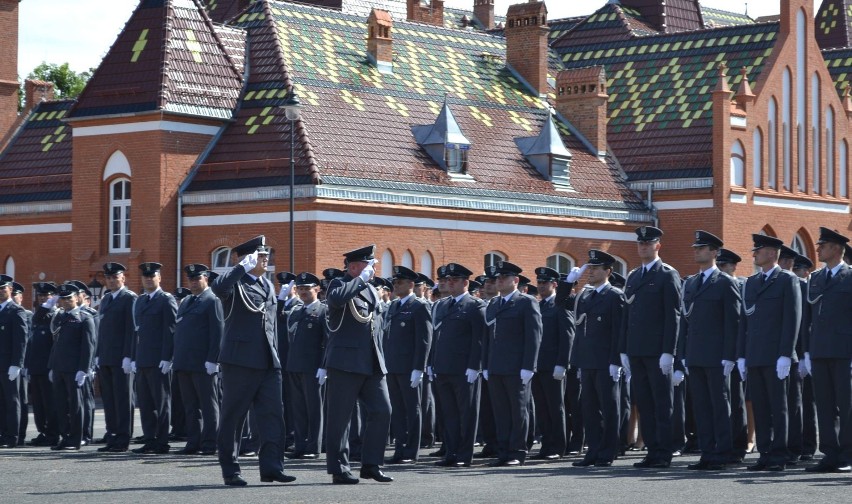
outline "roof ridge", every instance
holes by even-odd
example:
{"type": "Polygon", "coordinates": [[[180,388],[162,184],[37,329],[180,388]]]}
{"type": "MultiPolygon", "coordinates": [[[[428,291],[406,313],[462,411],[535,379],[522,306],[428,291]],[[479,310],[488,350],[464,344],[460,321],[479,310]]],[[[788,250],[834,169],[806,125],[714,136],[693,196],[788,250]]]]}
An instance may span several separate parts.
{"type": "Polygon", "coordinates": [[[202,21],[207,25],[227,61],[231,62],[232,69],[237,77],[242,80],[243,76],[242,73],[237,70],[237,65],[226,48],[218,32],[217,27],[220,27],[235,31],[245,31],[244,29],[236,27],[230,27],[223,24],[218,24],[214,23],[207,13],[206,9],[200,2],[200,0],[193,0],[202,17],[202,21]]]}
{"type": "MultiPolygon", "coordinates": [[[[160,50],[161,57],[159,87],[157,93],[159,100],[158,107],[160,111],[165,110],[168,98],[166,90],[168,70],[171,63],[171,51],[160,50]]],[[[162,11],[164,18],[162,45],[163,50],[167,47],[171,46],[171,40],[173,35],[172,16],[168,15],[169,10],[175,9],[174,0],[165,0],[164,7],[162,11]]]]}

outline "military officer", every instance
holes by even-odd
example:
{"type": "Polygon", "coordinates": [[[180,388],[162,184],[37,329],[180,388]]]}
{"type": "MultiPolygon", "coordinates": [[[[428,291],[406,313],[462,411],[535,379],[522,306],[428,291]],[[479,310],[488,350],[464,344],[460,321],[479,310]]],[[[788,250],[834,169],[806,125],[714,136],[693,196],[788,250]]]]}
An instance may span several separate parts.
{"type": "Polygon", "coordinates": [[[360,401],[366,417],[361,458],[362,464],[360,476],[382,482],[391,482],[393,478],[384,474],[381,469],[385,444],[388,436],[391,413],[381,332],[382,325],[378,295],[369,282],[374,273],[374,244],[345,253],[346,274],[331,281],[326,299],[328,306],[329,341],[326,351],[328,417],[326,438],[327,470],[335,484],[353,484],[360,481],[351,474],[348,455],[349,424],[356,401],[360,401]]]}
{"type": "Polygon", "coordinates": [[[810,276],[807,300],[813,307],[810,333],[805,330],[803,344],[804,358],[801,364],[812,374],[819,426],[819,449],[824,455],[817,465],[806,468],[810,472],[824,472],[847,473],[852,472],[852,398],[852,380],[849,375],[852,364],[852,348],[848,331],[852,324],[852,312],[849,308],[849,301],[852,290],[852,269],[843,260],[843,249],[849,239],[833,230],[821,226],[817,247],[818,259],[825,263],[825,267],[810,276]]]}
{"type": "MultiPolygon", "coordinates": [[[[93,360],[90,366],[85,382],[81,388],[84,416],[82,445],[86,445],[93,442],[94,429],[95,403],[94,381],[98,362],[97,355],[97,343],[96,348],[93,354],[93,360]]],[[[95,324],[96,335],[98,330],[99,324],[98,311],[91,306],[92,300],[92,294],[87,285],[81,281],[77,280],[68,281],[78,287],[77,298],[80,309],[92,317],[95,324]]]]}
{"type": "MultiPolygon", "coordinates": [[[[27,370],[25,360],[25,365],[22,369],[21,374],[21,378],[19,381],[19,392],[21,399],[21,413],[19,427],[18,446],[24,446],[26,439],[26,434],[28,426],[29,408],[28,391],[30,380],[27,370]]],[[[23,296],[25,289],[22,285],[17,282],[13,282],[13,294],[12,298],[15,303],[22,307],[23,296]]],[[[27,348],[29,344],[32,334],[32,324],[33,312],[24,308],[27,321],[27,348]]]]}
{"type": "Polygon", "coordinates": [[[530,382],[536,370],[542,330],[541,314],[538,302],[530,296],[517,292],[518,275],[522,272],[521,268],[507,261],[499,261],[496,270],[496,285],[499,295],[491,300],[486,310],[486,323],[489,328],[483,347],[484,376],[489,382],[489,391],[494,412],[498,449],[498,460],[491,465],[498,466],[518,466],[524,463],[527,450],[526,440],[529,427],[528,404],[530,400],[530,382]]]}
{"type": "Polygon", "coordinates": [[[542,337],[537,366],[538,370],[532,379],[531,384],[541,436],[541,449],[534,459],[555,460],[564,455],[567,447],[565,405],[564,401],[566,380],[570,354],[574,337],[574,322],[573,313],[567,305],[556,303],[556,292],[560,279],[559,273],[551,268],[540,267],[535,270],[538,290],[541,294],[540,308],[542,323],[542,337]]]}
{"type": "Polygon", "coordinates": [[[30,397],[33,407],[34,422],[40,435],[26,443],[31,446],[52,446],[58,443],[57,417],[51,384],[48,377],[48,362],[53,344],[53,338],[50,327],[57,310],[53,304],[47,304],[50,297],[56,293],[57,288],[55,284],[48,282],[38,282],[33,285],[36,295],[36,309],[33,316],[31,336],[26,348],[25,365],[30,382],[30,397]]]}
{"type": "Polygon", "coordinates": [[[53,318],[52,330],[55,340],[49,361],[50,374],[53,384],[53,391],[58,420],[58,429],[62,437],[61,441],[50,449],[57,450],[80,450],[83,433],[83,417],[82,390],[95,352],[96,338],[95,324],[92,316],[80,308],[77,295],[79,287],[69,282],[58,287],[58,304],[63,311],[53,318]]]}
{"type": "Polygon", "coordinates": [[[659,256],[663,231],[653,226],[643,226],[636,229],[638,255],[643,265],[628,273],[624,295],[626,304],[620,346],[622,365],[632,377],[632,400],[638,407],[642,437],[648,450],[646,457],[633,465],[638,468],[664,468],[670,465],[673,451],[672,442],[673,387],[672,376],[679,329],[681,293],[680,275],[674,268],[662,262],[659,256]]]}
{"type": "MultiPolygon", "coordinates": [[[[276,273],[276,279],[280,286],[277,305],[277,324],[278,350],[280,363],[284,366],[288,359],[289,346],[288,337],[288,318],[291,313],[302,306],[302,302],[294,289],[296,275],[286,271],[276,273]]],[[[286,372],[282,371],[282,399],[284,406],[285,433],[284,450],[293,442],[293,420],[294,407],[290,399],[290,388],[287,382],[286,372]]]]}
{"type": "Polygon", "coordinates": [[[189,283],[191,295],[181,304],[176,315],[175,328],[173,370],[181,392],[187,425],[187,445],[176,453],[188,455],[198,453],[211,455],[216,453],[216,436],[219,420],[218,381],[218,356],[224,330],[224,316],[221,302],[209,287],[209,280],[217,275],[204,264],[191,264],[183,267],[189,283]]]}
{"type": "Polygon", "coordinates": [[[449,263],[445,269],[449,298],[447,305],[434,319],[432,367],[435,378],[435,392],[442,406],[443,446],[446,455],[435,464],[444,467],[469,467],[472,461],[479,407],[479,378],[482,354],[481,344],[485,328],[485,303],[468,293],[468,280],[472,273],[468,268],[456,263],[449,263]]]}
{"type": "Polygon", "coordinates": [[[747,384],[753,405],[757,446],[760,456],[757,463],[747,468],[757,472],[761,470],[783,471],[789,458],[787,446],[787,382],[801,319],[801,294],[798,278],[790,272],[782,270],[777,264],[783,242],[776,238],[754,233],[753,261],[760,271],[748,278],[743,289],[743,317],[741,315],[737,347],[737,365],[743,379],[747,384]]]}
{"type": "MultiPolygon", "coordinates": [[[[483,449],[478,453],[474,455],[474,458],[488,458],[497,456],[497,438],[495,421],[489,388],[488,381],[483,379],[480,384],[479,425],[477,430],[481,432],[480,436],[483,443],[483,449]]],[[[485,268],[484,275],[485,279],[481,291],[481,297],[487,306],[491,299],[498,295],[496,285],[496,265],[491,265],[485,268]]],[[[488,328],[486,328],[483,337],[483,344],[488,335],[488,328]]],[[[482,361],[483,368],[487,364],[482,361]]]]}
{"type": "MultiPolygon", "coordinates": [[[[799,456],[799,461],[808,461],[812,460],[817,447],[817,428],[816,407],[812,380],[811,376],[800,363],[799,370],[802,381],[802,431],[801,452],[799,456]]],[[[807,281],[814,264],[808,257],[798,254],[793,266],[793,273],[800,278],[803,295],[803,307],[802,322],[800,326],[800,336],[797,342],[797,351],[800,355],[800,362],[804,355],[802,347],[805,336],[805,331],[810,331],[811,307],[807,300],[807,281]]]]}
{"type": "Polygon", "coordinates": [[[717,254],[723,243],[718,237],[706,231],[700,230],[695,232],[695,240],[692,246],[695,261],[699,268],[699,273],[690,277],[685,281],[683,293],[683,316],[681,320],[681,336],[678,354],[689,371],[688,385],[692,400],[701,456],[699,461],[687,467],[694,470],[721,470],[733,458],[728,380],[736,362],[736,343],[739,325],[740,291],[737,282],[730,276],[721,272],[716,265],[717,254]]]}
{"type": "Polygon", "coordinates": [[[14,279],[7,275],[0,275],[0,369],[6,370],[9,378],[0,380],[0,448],[15,448],[18,442],[22,406],[20,392],[21,371],[24,365],[25,351],[28,334],[27,316],[25,310],[12,299],[14,279]]]}
{"type": "Polygon", "coordinates": [[[392,408],[391,425],[391,433],[395,441],[395,450],[389,464],[409,464],[417,461],[422,423],[421,399],[422,383],[432,340],[432,323],[429,309],[425,304],[416,300],[413,290],[417,274],[406,266],[393,266],[393,284],[395,299],[390,305],[384,315],[383,347],[388,371],[387,379],[392,408]]]}
{"type": "MultiPolygon", "coordinates": [[[[803,450],[803,380],[801,371],[798,364],[803,355],[802,347],[803,337],[803,331],[810,326],[810,312],[806,297],[807,283],[800,278],[799,283],[801,294],[802,312],[799,336],[796,343],[796,348],[792,358],[787,390],[788,418],[788,436],[787,445],[789,453],[788,465],[796,465],[803,450]]],[[[782,244],[778,264],[782,270],[793,271],[795,261],[799,254],[788,246],[782,244]]]]}
{"type": "Polygon", "coordinates": [[[177,302],[171,294],[162,290],[160,286],[162,264],[153,262],[147,262],[139,265],[145,292],[136,299],[132,311],[136,336],[131,357],[136,369],[136,392],[143,432],[143,446],[131,451],[138,454],[165,454],[170,450],[169,442],[171,382],[169,374],[172,366],[175,320],[177,309],[177,302]]]}
{"type": "Polygon", "coordinates": [[[290,314],[288,323],[289,351],[285,366],[292,407],[293,425],[295,436],[294,451],[286,456],[292,459],[316,459],[320,452],[324,422],[323,415],[322,386],[318,377],[328,339],[328,329],[326,324],[327,306],[318,300],[320,279],[308,272],[301,272],[295,279],[295,289],[300,299],[300,305],[290,314]]]}
{"type": "Polygon", "coordinates": [[[608,280],[616,258],[605,252],[593,249],[588,252],[589,283],[575,298],[574,306],[576,330],[571,357],[571,366],[580,370],[582,392],[581,397],[585,436],[588,448],[584,458],[571,464],[578,467],[592,466],[607,467],[611,465],[616,456],[619,445],[619,418],[621,366],[618,350],[624,307],[624,298],[621,290],[611,285],[608,280]]]}
{"type": "Polygon", "coordinates": [[[238,459],[243,424],[250,406],[259,431],[259,468],[261,482],[292,482],[296,478],[283,472],[283,452],[284,426],[282,392],[282,366],[278,354],[276,298],[273,285],[265,277],[269,256],[264,236],[260,235],[233,248],[233,253],[237,255],[239,263],[212,281],[212,290],[222,300],[225,314],[225,331],[220,348],[219,361],[221,366],[222,394],[220,425],[217,441],[219,462],[225,484],[229,486],[244,486],[248,483],[242,478],[238,459]]]}

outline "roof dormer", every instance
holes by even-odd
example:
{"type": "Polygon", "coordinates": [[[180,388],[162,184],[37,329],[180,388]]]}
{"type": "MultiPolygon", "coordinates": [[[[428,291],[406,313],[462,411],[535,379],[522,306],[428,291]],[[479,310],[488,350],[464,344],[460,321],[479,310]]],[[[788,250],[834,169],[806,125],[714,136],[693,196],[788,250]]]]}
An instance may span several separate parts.
{"type": "Polygon", "coordinates": [[[449,104],[446,100],[434,124],[426,125],[412,126],[412,131],[418,144],[425,149],[432,159],[454,178],[474,180],[467,173],[467,155],[472,143],[465,137],[450,108],[449,104]]]}
{"type": "Polygon", "coordinates": [[[565,146],[553,119],[552,111],[548,111],[548,116],[538,136],[517,138],[515,142],[521,152],[525,157],[545,179],[552,181],[555,187],[561,189],[572,190],[570,183],[570,171],[572,155],[565,146]]]}

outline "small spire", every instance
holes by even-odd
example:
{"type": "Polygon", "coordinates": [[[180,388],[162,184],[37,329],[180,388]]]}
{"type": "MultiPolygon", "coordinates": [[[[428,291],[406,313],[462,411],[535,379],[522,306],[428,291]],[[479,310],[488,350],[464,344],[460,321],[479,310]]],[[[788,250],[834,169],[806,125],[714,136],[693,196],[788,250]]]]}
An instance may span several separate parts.
{"type": "Polygon", "coordinates": [[[852,96],[850,93],[850,86],[847,81],[844,91],[844,98],[843,102],[844,104],[844,108],[847,114],[852,114],[852,96]]]}
{"type": "Polygon", "coordinates": [[[738,92],[737,97],[748,96],[752,97],[755,96],[751,89],[750,84],[748,80],[748,74],[747,69],[744,65],[740,71],[742,78],[740,86],[738,92]]]}
{"type": "Polygon", "coordinates": [[[730,92],[727,77],[727,67],[725,63],[721,62],[718,66],[718,80],[713,92],[730,92]]]}

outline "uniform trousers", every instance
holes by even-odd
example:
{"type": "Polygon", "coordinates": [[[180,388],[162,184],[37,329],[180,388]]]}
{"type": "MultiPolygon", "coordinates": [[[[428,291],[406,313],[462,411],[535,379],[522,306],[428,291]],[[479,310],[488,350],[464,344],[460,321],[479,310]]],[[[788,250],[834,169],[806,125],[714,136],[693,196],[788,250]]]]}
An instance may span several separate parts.
{"type": "Polygon", "coordinates": [[[291,408],[292,426],[295,432],[294,447],[294,452],[315,454],[320,453],[320,444],[323,433],[323,413],[322,390],[314,373],[287,372],[287,377],[289,390],[288,394],[291,408]]]}
{"type": "Polygon", "coordinates": [[[802,437],[803,435],[802,446],[802,455],[808,455],[812,456],[815,452],[817,447],[817,419],[812,376],[808,375],[803,379],[802,388],[803,420],[802,437]]]}
{"type": "Polygon", "coordinates": [[[58,430],[63,438],[63,444],[79,447],[82,439],[83,421],[82,391],[75,380],[76,373],[64,373],[53,371],[53,392],[58,422],[58,430]]]}
{"type": "Polygon", "coordinates": [[[748,367],[747,384],[754,411],[755,429],[757,448],[760,453],[760,461],[765,463],[786,464],[789,458],[787,447],[788,420],[787,413],[787,379],[782,380],[778,379],[775,366],[748,367]]]}
{"type": "Polygon", "coordinates": [[[584,418],[582,413],[581,394],[582,390],[581,381],[577,376],[575,371],[572,370],[566,373],[564,392],[564,399],[566,431],[566,448],[567,452],[581,452],[584,445],[584,418]]]}
{"type": "Polygon", "coordinates": [[[821,359],[813,358],[812,363],[812,374],[819,426],[819,449],[825,456],[822,463],[840,466],[852,464],[852,380],[850,376],[850,359],[821,359]]]}
{"type": "Polygon", "coordinates": [[[168,446],[170,415],[170,378],[168,374],[164,375],[158,367],[137,368],[136,379],[136,387],[137,401],[143,433],[143,442],[149,446],[161,449],[168,446]]]}
{"type": "Polygon", "coordinates": [[[133,374],[125,374],[121,366],[100,366],[98,375],[100,380],[100,388],[107,434],[109,434],[107,445],[125,449],[129,446],[131,431],[132,406],[131,401],[132,396],[133,374]]]}
{"type": "Polygon", "coordinates": [[[528,405],[531,395],[531,388],[529,383],[524,385],[519,375],[489,374],[489,389],[493,411],[496,430],[498,459],[504,461],[515,459],[523,462],[526,456],[527,448],[526,440],[529,427],[528,405]]]}
{"type": "Polygon", "coordinates": [[[44,435],[51,442],[56,440],[59,434],[57,428],[56,406],[53,397],[53,386],[50,382],[47,374],[40,375],[31,375],[30,380],[30,397],[33,407],[33,415],[36,428],[39,433],[44,435]]]}
{"type": "Polygon", "coordinates": [[[19,426],[18,445],[21,446],[25,444],[28,426],[29,410],[29,405],[28,389],[30,378],[21,376],[19,384],[19,392],[21,404],[21,409],[19,426]]]}
{"type": "Polygon", "coordinates": [[[565,379],[558,380],[554,379],[551,372],[536,372],[532,379],[531,386],[536,408],[536,415],[537,425],[541,434],[541,444],[540,453],[546,455],[564,455],[566,450],[566,420],[564,399],[566,384],[565,379]]]}
{"type": "Polygon", "coordinates": [[[631,357],[630,360],[633,401],[638,406],[640,430],[646,447],[648,451],[647,457],[652,460],[670,462],[672,457],[672,441],[673,390],[671,375],[663,374],[659,366],[659,359],[655,357],[631,357]]]}
{"type": "Polygon", "coordinates": [[[421,404],[422,419],[421,438],[421,446],[432,448],[436,440],[436,404],[433,382],[425,375],[422,383],[421,404]]]}
{"type": "Polygon", "coordinates": [[[799,373],[799,362],[792,362],[788,379],[787,393],[788,415],[788,439],[787,443],[790,454],[791,461],[797,461],[799,456],[803,454],[803,391],[802,389],[803,381],[799,373]]]}
{"type": "Polygon", "coordinates": [[[725,464],[731,460],[732,452],[731,422],[729,396],[729,380],[724,375],[722,366],[713,366],[707,367],[689,366],[690,371],[688,383],[693,406],[699,447],[701,451],[701,460],[711,463],[725,464]]]}
{"type": "Polygon", "coordinates": [[[87,375],[84,383],[81,389],[83,405],[83,412],[84,416],[83,425],[83,439],[88,442],[92,441],[94,432],[95,399],[94,392],[93,380],[87,375]]]}
{"type": "Polygon", "coordinates": [[[479,415],[480,383],[479,378],[473,383],[468,383],[466,375],[457,375],[441,374],[435,377],[435,392],[441,402],[444,415],[443,426],[443,446],[446,451],[445,460],[450,461],[471,463],[472,459],[479,415]]]}
{"type": "Polygon", "coordinates": [[[387,377],[388,390],[392,408],[391,417],[391,433],[395,444],[394,457],[417,460],[420,443],[422,424],[421,399],[421,386],[410,388],[410,374],[390,373],[387,377]]]}
{"type": "Polygon", "coordinates": [[[186,427],[187,441],[186,448],[196,450],[215,450],[219,422],[218,379],[218,374],[210,375],[206,372],[175,371],[175,373],[181,393],[186,427]]]}
{"type": "Polygon", "coordinates": [[[747,413],[745,403],[745,385],[738,370],[734,369],[731,374],[729,383],[731,415],[732,454],[734,459],[742,459],[746,454],[748,443],[748,436],[747,413]]]}
{"type": "Polygon", "coordinates": [[[595,462],[612,462],[616,457],[619,444],[621,388],[620,381],[613,381],[607,369],[583,369],[581,373],[581,380],[583,392],[581,396],[585,435],[588,449],[584,457],[586,461],[595,462]]]}
{"type": "Polygon", "coordinates": [[[0,406],[2,414],[2,418],[0,418],[0,444],[5,444],[16,445],[19,433],[21,411],[20,388],[20,376],[13,381],[9,381],[6,376],[0,376],[0,406]]]}

